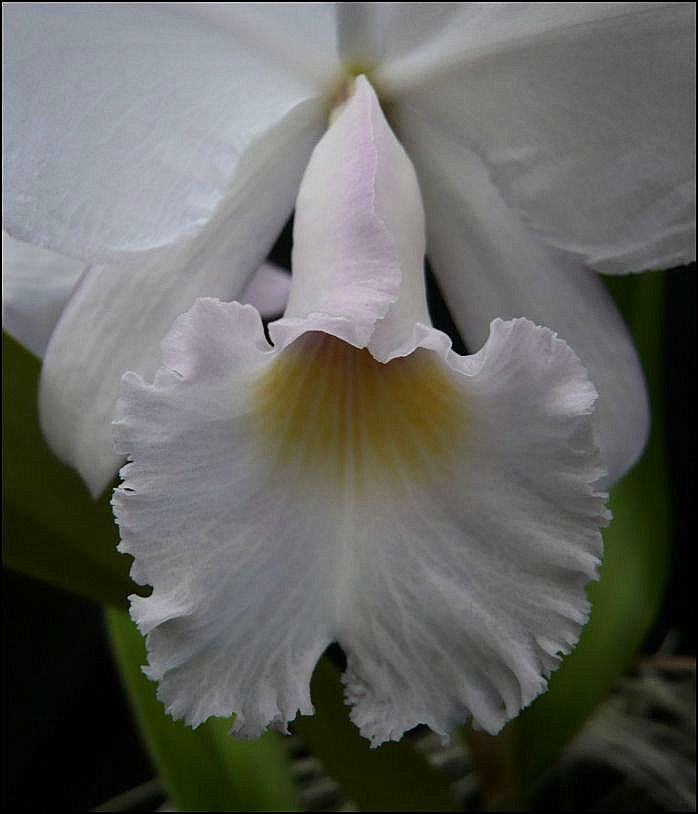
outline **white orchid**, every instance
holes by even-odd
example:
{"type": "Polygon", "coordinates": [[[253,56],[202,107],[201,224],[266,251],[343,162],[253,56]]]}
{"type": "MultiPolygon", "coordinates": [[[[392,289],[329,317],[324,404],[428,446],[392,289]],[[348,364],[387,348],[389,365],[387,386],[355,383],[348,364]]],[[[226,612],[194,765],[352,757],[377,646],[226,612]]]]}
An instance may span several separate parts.
{"type": "Polygon", "coordinates": [[[445,736],[469,716],[493,733],[543,690],[547,674],[576,641],[589,609],[584,586],[594,576],[601,552],[600,528],[607,520],[602,498],[591,485],[603,474],[590,418],[596,393],[577,358],[563,341],[526,320],[493,321],[488,342],[474,357],[457,357],[445,335],[430,326],[424,282],[424,219],[418,185],[410,161],[389,128],[369,83],[360,76],[355,95],[318,144],[303,178],[296,207],[291,294],[284,318],[270,325],[271,349],[254,308],[202,298],[177,321],[163,344],[163,363],[152,384],[127,373],[115,423],[117,451],[131,459],[113,501],[122,536],[121,550],[134,555],[133,577],[154,587],[149,598],[132,597],[132,615],[147,636],[150,674],[170,712],[196,726],[211,715],[236,716],[233,732],[251,737],[312,712],[309,678],[327,645],[337,640],[347,655],[346,696],[361,732],[376,745],[424,722],[445,736]]]}
{"type": "Polygon", "coordinates": [[[347,693],[357,725],[376,744],[422,722],[445,734],[470,714],[492,733],[544,688],[546,675],[577,639],[588,610],[583,587],[595,573],[606,512],[594,485],[603,473],[589,415],[598,392],[603,461],[614,480],[632,464],[645,442],[647,411],[641,372],[623,323],[591,268],[613,273],[673,265],[693,259],[692,110],[693,7],[677,4],[353,4],[257,4],[12,6],[7,17],[7,229],[15,236],[91,262],[51,337],[42,374],[41,408],[45,433],[59,455],[77,467],[94,493],[101,492],[126,454],[133,456],[115,500],[125,550],[135,554],[134,577],[155,587],[152,597],[133,600],[134,615],[149,641],[150,671],[171,711],[195,724],[209,716],[236,713],[236,732],[253,735],[310,710],[309,675],[327,643],[337,639],[348,653],[347,693]],[[296,209],[293,286],[284,318],[272,326],[270,349],[254,309],[209,298],[238,298],[292,209],[302,178],[296,209]],[[466,342],[482,351],[457,358],[428,319],[422,274],[425,245],[420,187],[426,204],[428,255],[466,342]],[[123,371],[128,370],[116,423],[117,453],[112,452],[110,423],[123,371]],[[553,327],[579,354],[590,376],[564,341],[525,319],[489,322],[497,317],[528,317],[553,327]],[[328,113],[347,93],[352,98],[325,135],[328,113]],[[158,368],[158,341],[184,311],[163,343],[163,367],[158,368]],[[382,117],[386,107],[399,142],[382,117]]]}
{"type": "Polygon", "coordinates": [[[121,375],[129,369],[152,375],[157,367],[159,340],[199,294],[237,299],[291,211],[310,152],[326,126],[328,106],[360,65],[389,107],[394,127],[417,169],[427,212],[428,255],[459,329],[471,348],[482,346],[491,318],[525,316],[557,331],[579,353],[599,392],[603,453],[613,479],[623,473],[640,453],[647,431],[647,409],[641,372],[624,326],[604,288],[586,266],[611,273],[676,265],[694,258],[693,5],[637,3],[439,4],[20,4],[5,5],[6,226],[13,236],[92,263],[52,335],[42,374],[41,413],[45,434],[58,455],[78,469],[95,494],[107,485],[120,462],[112,453],[110,424],[121,375]]]}

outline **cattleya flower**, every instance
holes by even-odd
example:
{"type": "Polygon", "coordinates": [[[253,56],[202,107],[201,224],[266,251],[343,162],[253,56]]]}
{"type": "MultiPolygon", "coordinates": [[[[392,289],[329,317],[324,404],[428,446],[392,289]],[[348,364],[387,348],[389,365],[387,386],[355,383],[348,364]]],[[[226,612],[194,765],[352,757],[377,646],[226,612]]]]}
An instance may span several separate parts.
{"type": "Polygon", "coordinates": [[[487,339],[491,318],[524,316],[554,329],[576,349],[598,390],[602,449],[612,481],[624,473],[641,451],[647,431],[647,408],[642,376],[631,341],[611,299],[590,268],[611,273],[672,266],[694,259],[694,8],[692,4],[618,3],[60,4],[5,5],[5,221],[11,236],[90,263],[53,332],[43,366],[40,407],[44,432],[57,455],[77,468],[95,495],[107,486],[122,460],[113,453],[110,426],[121,376],[126,369],[152,376],[158,367],[160,339],[199,295],[238,299],[290,214],[310,153],[326,127],[328,110],[344,92],[348,77],[363,70],[370,77],[416,169],[426,206],[429,258],[461,335],[473,350],[487,339]]]}
{"type": "Polygon", "coordinates": [[[595,575],[606,512],[595,486],[604,473],[590,416],[598,388],[602,458],[613,481],[633,463],[644,443],[648,420],[641,371],[623,323],[591,268],[611,273],[674,265],[695,257],[692,146],[692,8],[684,4],[348,4],[281,5],[13,5],[7,15],[7,228],[12,235],[89,262],[52,334],[42,373],[41,410],[45,433],[58,454],[77,468],[97,495],[126,456],[132,457],[114,501],[124,549],[135,556],[134,578],[154,586],[152,597],[133,599],[133,615],[148,638],[149,670],[171,712],[195,725],[211,715],[236,714],[235,731],[250,736],[312,710],[308,688],[313,667],[329,641],[340,641],[347,654],[346,689],[354,720],[374,744],[396,737],[419,722],[445,734],[469,715],[491,733],[544,689],[545,677],[577,639],[588,610],[583,586],[595,575]],[[254,308],[216,300],[238,298],[291,211],[297,193],[293,284],[284,318],[270,327],[271,348],[254,308]],[[465,341],[479,353],[459,358],[428,319],[422,272],[426,238],[420,188],[425,196],[429,257],[465,341]],[[114,454],[110,424],[122,373],[127,369],[117,413],[114,454]],[[496,317],[527,317],[549,325],[575,348],[524,318],[506,322],[496,317]],[[161,368],[156,345],[177,318],[163,345],[161,368]],[[400,140],[383,118],[382,103],[400,140]]]}
{"type": "Polygon", "coordinates": [[[270,325],[271,347],[255,308],[205,297],[178,319],[163,343],[163,363],[151,385],[134,372],[126,374],[114,426],[117,452],[130,458],[113,502],[122,537],[121,550],[134,556],[133,577],[154,587],[150,597],[131,597],[132,615],[147,638],[150,677],[159,681],[159,696],[172,714],[196,726],[210,716],[236,715],[233,733],[256,737],[270,725],[284,730],[297,713],[311,714],[310,681],[315,664],[329,644],[337,640],[346,653],[345,691],[354,721],[375,746],[423,722],[445,736],[472,714],[479,726],[493,733],[545,688],[545,677],[576,641],[589,609],[584,586],[595,574],[607,512],[593,485],[603,473],[592,424],[595,390],[577,356],[555,334],[524,319],[492,322],[489,339],[476,355],[461,358],[450,350],[450,340],[429,323],[423,269],[426,230],[419,188],[410,160],[390,129],[368,80],[359,76],[355,93],[314,150],[300,188],[296,208],[291,292],[285,316],[270,325]]]}

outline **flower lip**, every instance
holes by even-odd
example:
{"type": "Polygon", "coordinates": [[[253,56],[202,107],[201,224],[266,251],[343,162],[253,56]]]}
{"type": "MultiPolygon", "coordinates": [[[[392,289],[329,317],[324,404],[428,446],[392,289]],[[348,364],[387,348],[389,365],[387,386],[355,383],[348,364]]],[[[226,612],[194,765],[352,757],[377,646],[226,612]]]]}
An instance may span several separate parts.
{"type": "MultiPolygon", "coordinates": [[[[283,350],[269,348],[254,308],[204,299],[179,320],[162,348],[164,365],[150,385],[134,374],[126,375],[114,433],[118,451],[131,457],[113,501],[122,536],[120,550],[134,555],[133,578],[154,587],[150,598],[132,597],[132,615],[148,638],[149,676],[160,682],[159,695],[173,715],[196,725],[210,716],[236,713],[235,734],[257,737],[269,724],[282,729],[297,713],[312,714],[308,685],[315,663],[330,642],[338,641],[349,658],[345,683],[354,721],[375,746],[423,722],[444,736],[472,713],[478,725],[493,733],[545,688],[545,677],[575,643],[589,610],[583,587],[595,575],[601,551],[599,528],[609,519],[594,483],[602,473],[590,416],[596,394],[577,358],[561,340],[525,320],[493,322],[490,340],[478,354],[465,358],[454,355],[435,329],[420,328],[426,351],[382,365],[368,353],[311,331],[283,350]],[[427,477],[407,432],[387,433],[404,450],[374,470],[364,462],[365,486],[352,482],[353,463],[339,477],[321,477],[339,460],[323,454],[323,418],[288,401],[268,413],[275,387],[291,368],[277,369],[271,389],[259,394],[267,371],[298,353],[314,371],[313,345],[327,353],[328,345],[389,376],[437,358],[462,387],[468,420],[443,441],[422,419],[451,414],[452,402],[440,407],[430,393],[411,423],[387,404],[364,438],[373,441],[393,416],[407,430],[417,428],[435,456],[428,469],[449,477],[427,477]],[[300,433],[271,435],[265,421],[275,417],[300,426],[300,433]],[[283,467],[269,451],[270,440],[290,440],[283,467]],[[311,463],[319,466],[318,478],[294,477],[311,463]],[[445,440],[454,450],[440,452],[445,440]]],[[[321,409],[351,404],[335,372],[339,393],[315,400],[321,409]]],[[[324,448],[354,454],[354,447],[338,434],[324,448]]],[[[389,381],[379,395],[392,393],[389,381]]]]}

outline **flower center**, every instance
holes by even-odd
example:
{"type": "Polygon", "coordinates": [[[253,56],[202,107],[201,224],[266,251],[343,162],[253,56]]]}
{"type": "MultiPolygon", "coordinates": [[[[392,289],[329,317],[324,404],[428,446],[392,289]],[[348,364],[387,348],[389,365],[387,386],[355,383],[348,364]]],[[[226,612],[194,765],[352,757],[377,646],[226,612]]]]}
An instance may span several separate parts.
{"type": "Polygon", "coordinates": [[[267,453],[278,467],[294,477],[308,476],[361,489],[387,477],[395,483],[412,482],[446,470],[456,441],[463,431],[467,418],[463,395],[453,374],[434,352],[420,348],[409,356],[382,363],[374,359],[367,349],[358,349],[332,336],[317,331],[303,335],[280,354],[260,378],[255,394],[255,411],[259,432],[264,439],[267,453]]]}
{"type": "Polygon", "coordinates": [[[349,100],[353,95],[355,91],[357,77],[361,76],[370,77],[372,69],[367,63],[350,63],[345,66],[344,74],[339,82],[333,87],[328,96],[329,104],[329,112],[328,117],[330,125],[334,122],[346,105],[349,100]]]}

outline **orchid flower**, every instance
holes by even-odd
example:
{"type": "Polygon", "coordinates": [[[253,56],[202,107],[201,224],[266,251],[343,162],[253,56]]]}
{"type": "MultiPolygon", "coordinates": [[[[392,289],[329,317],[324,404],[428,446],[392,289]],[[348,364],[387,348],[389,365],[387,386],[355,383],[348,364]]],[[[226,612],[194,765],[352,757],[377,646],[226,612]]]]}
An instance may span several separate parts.
{"type": "Polygon", "coordinates": [[[464,341],[474,350],[484,344],[492,317],[526,317],[556,330],[578,353],[598,390],[602,451],[612,482],[629,468],[643,447],[649,419],[642,375],[628,332],[594,270],[615,273],[676,265],[694,259],[694,8],[693,4],[620,3],[59,4],[5,4],[5,219],[10,235],[89,263],[50,339],[42,372],[40,407],[44,432],[57,455],[77,468],[95,495],[103,490],[123,460],[112,451],[111,421],[122,372],[132,369],[150,378],[159,365],[158,344],[173,322],[200,295],[236,299],[289,216],[311,152],[327,126],[327,114],[356,73],[367,73],[415,167],[426,206],[429,259],[464,341]]]}
{"type": "Polygon", "coordinates": [[[303,177],[296,205],[291,292],[284,317],[270,325],[271,347],[255,308],[204,297],[179,319],[163,342],[163,363],[150,384],[136,373],[126,373],[114,423],[117,452],[129,458],[112,501],[122,534],[121,550],[134,556],[133,578],[154,588],[149,598],[131,596],[131,614],[147,638],[150,677],[159,682],[159,696],[171,714],[196,726],[211,716],[235,716],[233,733],[254,738],[270,726],[284,730],[297,713],[312,714],[309,679],[326,646],[336,640],[346,652],[345,695],[361,733],[377,746],[424,722],[445,737],[468,717],[493,734],[546,687],[546,676],[575,643],[589,610],[584,587],[595,575],[601,552],[600,530],[609,517],[595,484],[603,473],[592,417],[596,392],[578,358],[560,338],[525,319],[493,321],[485,347],[471,357],[456,356],[447,336],[430,325],[424,280],[425,226],[418,180],[408,157],[387,123],[371,85],[360,75],[355,92],[317,145],[303,177]]]}

